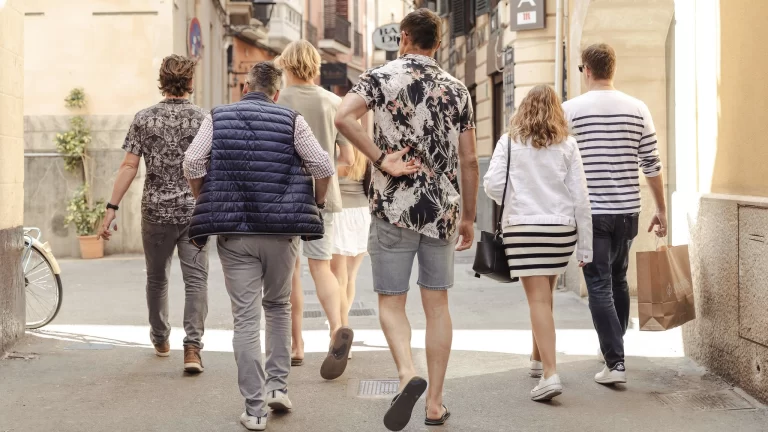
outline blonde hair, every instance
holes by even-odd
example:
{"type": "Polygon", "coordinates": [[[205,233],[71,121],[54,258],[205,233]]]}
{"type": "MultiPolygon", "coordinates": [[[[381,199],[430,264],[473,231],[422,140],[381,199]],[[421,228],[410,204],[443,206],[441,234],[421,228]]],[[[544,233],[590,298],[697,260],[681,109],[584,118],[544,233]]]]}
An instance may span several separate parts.
{"type": "Polygon", "coordinates": [[[319,53],[311,43],[305,40],[300,40],[289,43],[285,48],[277,61],[279,66],[293,75],[302,80],[311,81],[320,75],[321,57],[319,53]]]}
{"type": "Polygon", "coordinates": [[[354,160],[353,164],[349,168],[347,178],[354,181],[359,181],[364,179],[365,173],[367,167],[368,161],[367,157],[356,148],[353,147],[354,156],[354,160]]]}
{"type": "Polygon", "coordinates": [[[536,85],[523,100],[520,106],[510,120],[510,137],[522,143],[526,143],[530,140],[531,145],[535,148],[540,148],[565,141],[568,136],[568,125],[559,98],[553,89],[547,85],[536,85]]]}

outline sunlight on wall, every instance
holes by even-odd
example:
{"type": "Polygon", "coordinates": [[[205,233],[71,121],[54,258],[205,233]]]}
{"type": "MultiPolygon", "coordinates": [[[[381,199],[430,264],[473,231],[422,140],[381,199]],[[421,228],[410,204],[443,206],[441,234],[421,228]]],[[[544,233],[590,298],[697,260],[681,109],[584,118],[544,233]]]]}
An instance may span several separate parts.
{"type": "Polygon", "coordinates": [[[696,73],[698,124],[698,190],[702,193],[707,193],[711,191],[717,153],[719,109],[720,59],[720,6],[718,0],[703,2],[697,2],[695,7],[696,25],[696,73]]]}

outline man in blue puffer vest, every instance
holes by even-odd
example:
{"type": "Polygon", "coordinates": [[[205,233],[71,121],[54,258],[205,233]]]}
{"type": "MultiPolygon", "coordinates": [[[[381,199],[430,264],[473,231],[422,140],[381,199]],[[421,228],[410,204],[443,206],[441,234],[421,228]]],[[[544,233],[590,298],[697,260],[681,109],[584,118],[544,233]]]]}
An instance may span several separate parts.
{"type": "Polygon", "coordinates": [[[290,370],[291,330],[290,299],[292,274],[297,257],[300,237],[310,240],[323,237],[324,231],[320,210],[324,207],[327,188],[334,171],[329,155],[322,149],[303,117],[292,110],[276,105],[283,73],[270,62],[262,62],[253,66],[248,75],[243,98],[240,102],[217,107],[204,120],[197,135],[185,155],[184,170],[197,202],[189,228],[191,240],[200,247],[206,242],[208,236],[217,235],[217,245],[234,316],[234,352],[238,370],[240,390],[245,399],[245,411],[239,420],[248,430],[266,430],[267,407],[277,410],[290,410],[292,406],[287,394],[287,377],[290,370]],[[262,305],[266,316],[266,375],[262,362],[259,330],[262,305]]]}

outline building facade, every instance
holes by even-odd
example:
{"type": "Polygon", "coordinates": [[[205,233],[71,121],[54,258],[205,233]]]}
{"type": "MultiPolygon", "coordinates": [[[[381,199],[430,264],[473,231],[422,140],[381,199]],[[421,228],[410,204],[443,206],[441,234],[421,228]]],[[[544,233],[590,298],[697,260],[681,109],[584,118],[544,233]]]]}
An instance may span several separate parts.
{"type": "MultiPolygon", "coordinates": [[[[24,168],[28,184],[24,193],[25,224],[40,227],[57,257],[80,256],[74,229],[64,226],[66,203],[83,180],[64,170],[63,160],[56,152],[53,140],[56,134],[68,130],[68,122],[73,112],[64,107],[64,99],[72,88],[81,87],[86,93],[87,108],[79,113],[86,117],[92,136],[89,148],[92,158],[93,172],[92,191],[95,198],[108,199],[118,167],[124,156],[121,145],[136,112],[161,100],[162,96],[158,89],[158,71],[163,58],[171,53],[199,57],[192,101],[207,109],[227,101],[228,93],[225,50],[227,17],[222,0],[143,0],[121,1],[74,0],[65,2],[29,0],[23,2],[24,22],[24,84],[24,168]]],[[[141,252],[140,204],[145,172],[142,164],[133,186],[123,200],[117,219],[121,233],[106,244],[108,254],[141,252]]]]}
{"type": "Polygon", "coordinates": [[[0,3],[0,86],[0,356],[11,348],[12,344],[24,334],[25,314],[24,278],[21,268],[22,249],[23,245],[22,228],[24,221],[24,131],[23,127],[24,63],[23,36],[24,18],[21,0],[10,0],[0,3]]]}

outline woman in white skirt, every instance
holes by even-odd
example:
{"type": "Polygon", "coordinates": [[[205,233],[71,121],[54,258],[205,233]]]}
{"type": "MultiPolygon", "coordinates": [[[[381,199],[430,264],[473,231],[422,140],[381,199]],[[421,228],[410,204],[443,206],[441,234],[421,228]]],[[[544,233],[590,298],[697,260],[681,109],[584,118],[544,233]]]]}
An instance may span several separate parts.
{"type": "Polygon", "coordinates": [[[536,401],[549,400],[562,393],[562,385],[556,369],[555,330],[553,315],[553,294],[559,274],[564,273],[570,258],[576,248],[576,257],[582,267],[592,261],[592,225],[590,203],[584,170],[576,140],[568,134],[568,128],[558,96],[550,86],[540,85],[530,91],[513,117],[509,134],[502,136],[496,146],[484,184],[487,195],[500,204],[507,180],[505,208],[502,217],[503,236],[511,277],[520,277],[528,299],[533,335],[533,347],[531,359],[531,376],[542,378],[531,392],[531,398],[536,401]]]}
{"type": "Polygon", "coordinates": [[[354,153],[354,164],[345,166],[338,166],[339,185],[342,201],[342,211],[336,220],[336,226],[334,230],[334,249],[331,264],[331,268],[339,283],[341,291],[341,317],[343,326],[349,326],[349,312],[355,296],[355,284],[358,272],[367,250],[368,235],[371,221],[366,187],[370,180],[370,164],[364,155],[355,148],[354,153]]]}

